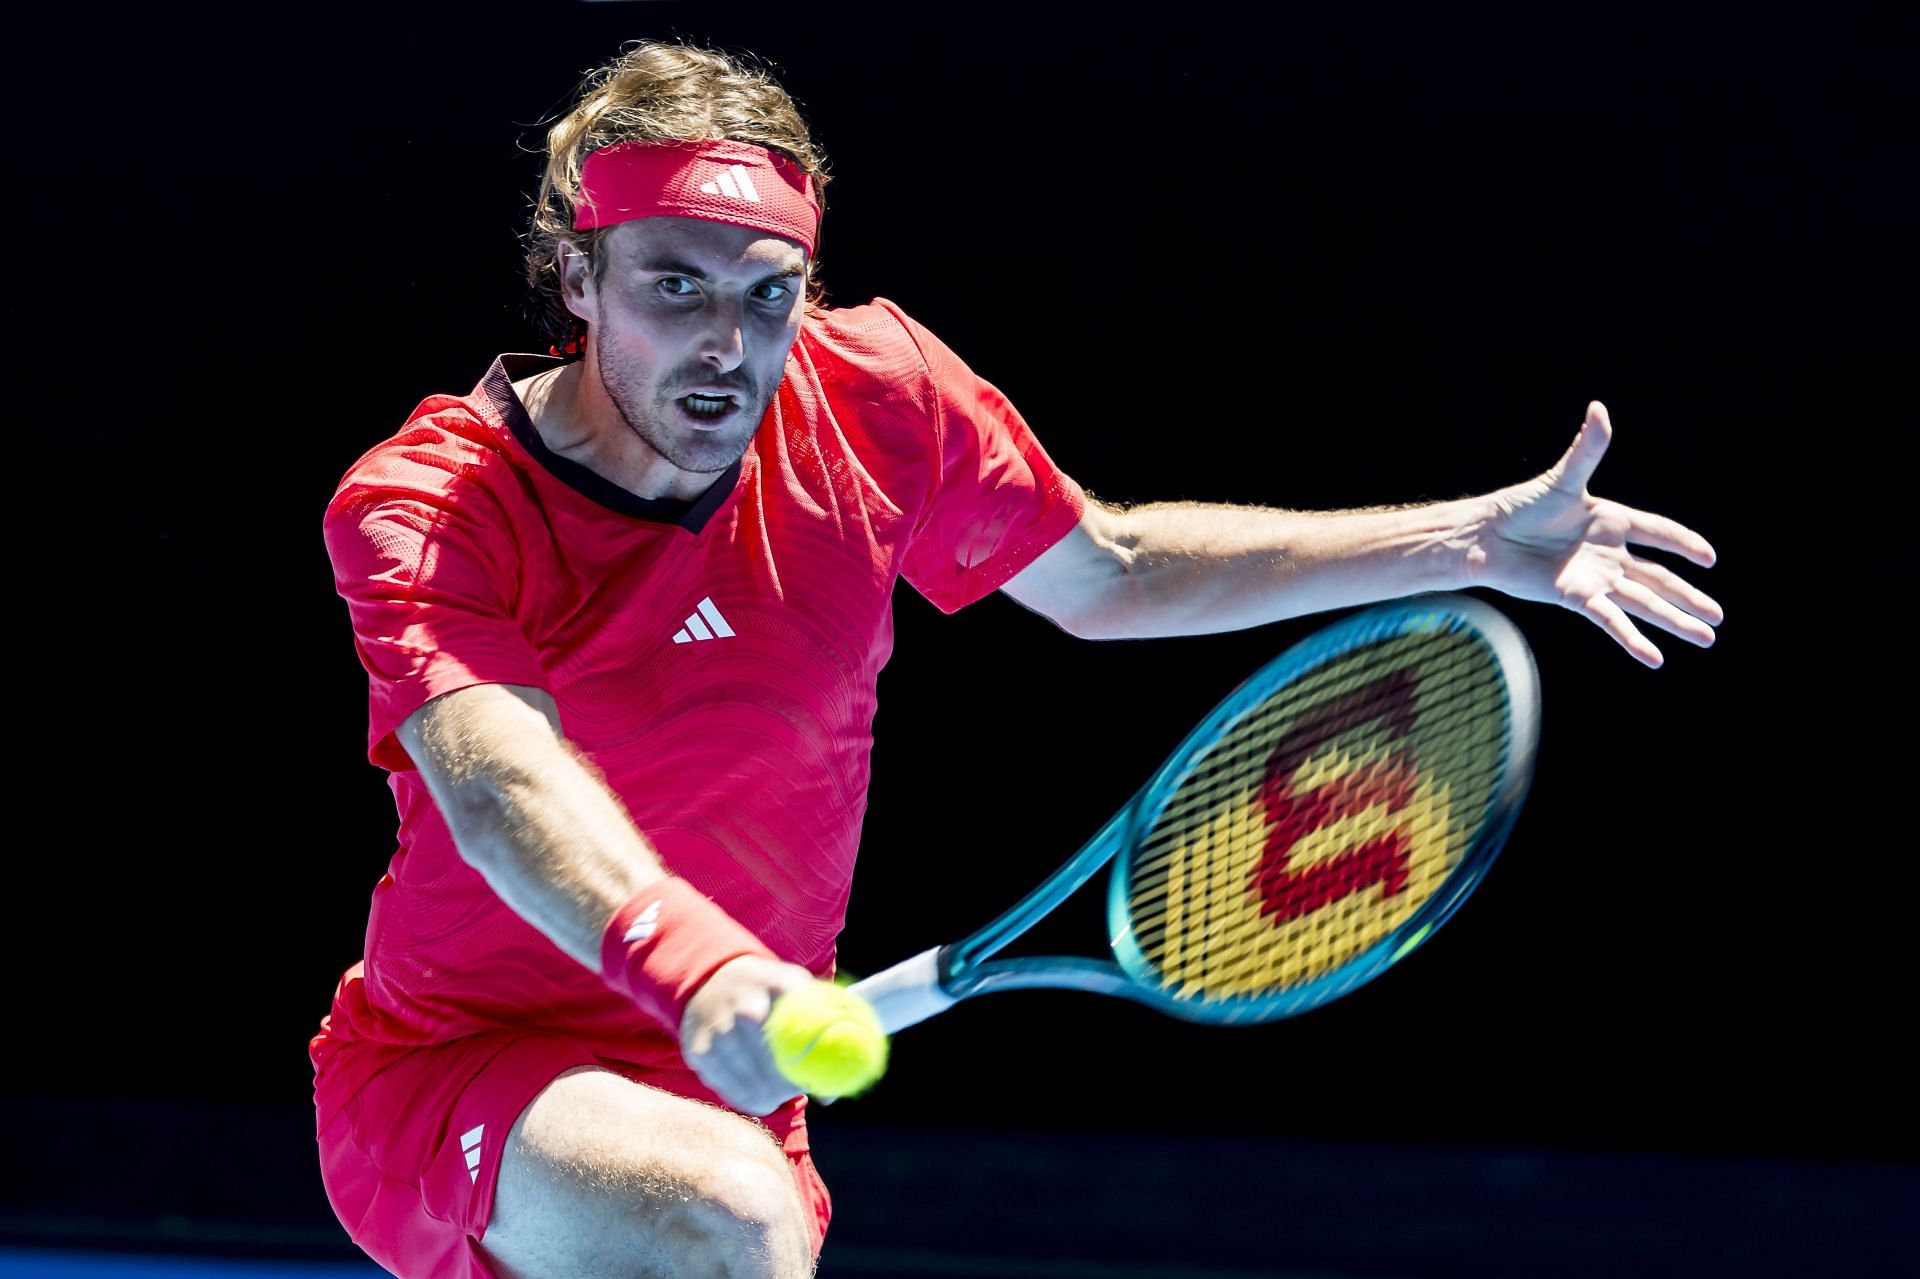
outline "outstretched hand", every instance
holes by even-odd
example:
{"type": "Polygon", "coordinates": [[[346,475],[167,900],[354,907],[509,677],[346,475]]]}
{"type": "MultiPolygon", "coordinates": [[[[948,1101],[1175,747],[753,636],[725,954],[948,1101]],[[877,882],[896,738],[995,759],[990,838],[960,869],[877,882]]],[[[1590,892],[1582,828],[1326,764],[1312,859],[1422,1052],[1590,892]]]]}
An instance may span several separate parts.
{"type": "Polygon", "coordinates": [[[1630,545],[1675,553],[1702,567],[1712,567],[1717,555],[1704,537],[1671,519],[1591,496],[1586,487],[1610,442],[1612,430],[1605,405],[1593,401],[1576,439],[1557,463],[1539,477],[1489,495],[1494,511],[1480,531],[1469,559],[1472,582],[1518,598],[1556,604],[1585,615],[1646,666],[1660,667],[1664,656],[1635,623],[1636,618],[1704,648],[1711,645],[1724,613],[1716,601],[1663,565],[1632,553],[1630,545]]]}

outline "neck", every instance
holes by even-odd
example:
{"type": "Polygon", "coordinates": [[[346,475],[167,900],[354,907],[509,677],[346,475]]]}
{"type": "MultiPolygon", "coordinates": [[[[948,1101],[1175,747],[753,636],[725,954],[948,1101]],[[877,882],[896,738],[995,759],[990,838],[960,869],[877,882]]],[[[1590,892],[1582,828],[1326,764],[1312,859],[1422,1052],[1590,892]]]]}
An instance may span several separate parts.
{"type": "Polygon", "coordinates": [[[586,360],[578,360],[514,384],[542,441],[553,453],[579,465],[642,499],[694,501],[716,481],[712,474],[685,471],[665,459],[632,431],[586,360]]]}

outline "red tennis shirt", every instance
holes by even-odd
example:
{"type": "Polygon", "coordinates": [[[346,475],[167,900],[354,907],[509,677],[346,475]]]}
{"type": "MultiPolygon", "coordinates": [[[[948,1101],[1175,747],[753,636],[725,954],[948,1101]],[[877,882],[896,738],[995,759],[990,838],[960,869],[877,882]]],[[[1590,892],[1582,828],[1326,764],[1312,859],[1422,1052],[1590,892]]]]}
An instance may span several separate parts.
{"type": "Polygon", "coordinates": [[[506,1026],[554,1030],[621,1061],[685,1070],[672,1037],[508,908],[465,861],[393,730],[428,699],[481,682],[533,685],[554,696],[567,738],[593,761],[671,871],[711,897],[781,957],[828,976],[844,917],[867,794],[877,678],[892,649],[891,590],[900,576],[949,613],[999,587],[1078,523],[1086,497],[1048,458],[1010,402],[892,302],[808,314],[781,384],[745,456],[693,505],[642,500],[546,450],[511,383],[554,362],[533,356],[501,356],[470,396],[426,399],[399,432],[353,465],[326,512],[325,539],[370,685],[369,757],[388,771],[399,818],[398,849],[374,891],[363,964],[348,972],[325,1033],[337,1038],[419,1045],[506,1026]]]}

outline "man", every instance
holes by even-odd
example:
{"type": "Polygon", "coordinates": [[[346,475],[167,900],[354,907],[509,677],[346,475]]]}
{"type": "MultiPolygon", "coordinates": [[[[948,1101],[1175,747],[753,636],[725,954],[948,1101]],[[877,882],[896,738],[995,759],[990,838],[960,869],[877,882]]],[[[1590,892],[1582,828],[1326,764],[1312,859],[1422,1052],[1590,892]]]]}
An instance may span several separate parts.
{"type": "Polygon", "coordinates": [[[898,576],[949,612],[999,589],[1075,635],[1102,638],[1216,631],[1427,590],[1478,586],[1581,610],[1647,665],[1662,659],[1637,622],[1709,645],[1721,611],[1703,592],[1627,548],[1645,544],[1711,565],[1713,550],[1688,528],[1586,494],[1612,428],[1597,402],[1562,460],[1539,478],[1483,497],[1395,510],[1314,514],[1176,504],[1120,510],[1093,501],[1053,464],[1010,403],[891,302],[834,310],[809,304],[824,171],[791,100],[757,70],[700,49],[637,46],[589,79],[574,110],[553,128],[528,261],[558,346],[579,359],[500,358],[468,397],[434,396],[348,473],[327,513],[326,539],[371,685],[370,757],[391,772],[401,847],[375,893],[364,961],[348,971],[312,1049],[320,1149],[329,1198],[354,1239],[397,1275],[807,1275],[824,1237],[830,1203],[808,1156],[803,1102],[773,1069],[759,1029],[775,996],[832,971],[865,801],[875,685],[891,646],[890,596],[898,576]]]}

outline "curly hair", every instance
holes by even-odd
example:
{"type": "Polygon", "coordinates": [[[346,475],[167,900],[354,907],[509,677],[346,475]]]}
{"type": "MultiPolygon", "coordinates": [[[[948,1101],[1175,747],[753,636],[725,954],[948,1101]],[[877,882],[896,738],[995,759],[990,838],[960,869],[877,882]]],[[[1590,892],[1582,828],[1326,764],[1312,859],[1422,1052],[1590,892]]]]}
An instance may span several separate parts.
{"type": "MultiPolygon", "coordinates": [[[[548,130],[545,169],[527,237],[525,263],[530,293],[528,317],[557,350],[578,350],[587,326],[567,309],[560,292],[560,245],[571,244],[585,251],[598,281],[605,259],[595,251],[605,228],[577,232],[573,226],[583,162],[591,152],[620,142],[725,139],[760,145],[791,158],[810,175],[823,208],[827,166],[792,98],[761,65],[740,57],[685,44],[639,42],[585,76],[570,111],[548,130]]],[[[817,254],[810,255],[807,271],[808,299],[818,304],[823,293],[816,271],[817,254]]]]}

